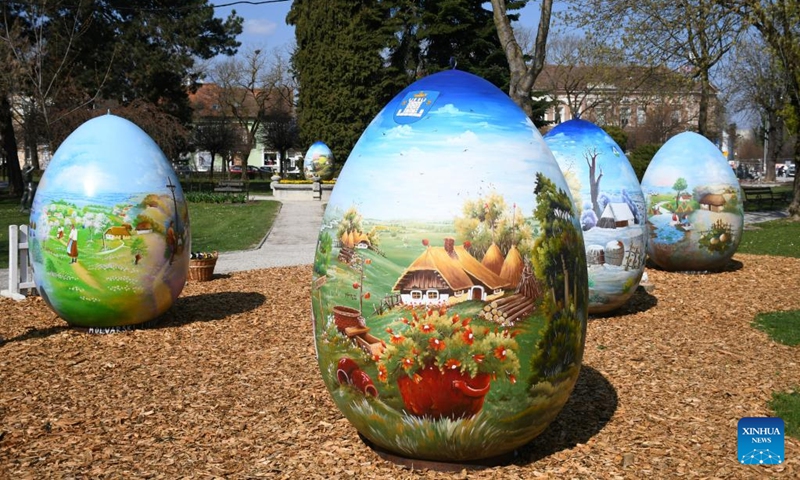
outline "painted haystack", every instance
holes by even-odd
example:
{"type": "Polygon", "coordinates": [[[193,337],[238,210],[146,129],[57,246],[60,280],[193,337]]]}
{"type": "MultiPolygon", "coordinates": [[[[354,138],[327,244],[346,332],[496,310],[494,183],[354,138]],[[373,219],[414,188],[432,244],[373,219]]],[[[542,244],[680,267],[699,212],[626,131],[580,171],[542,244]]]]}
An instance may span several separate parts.
{"type": "Polygon", "coordinates": [[[342,234],[341,240],[342,246],[352,249],[355,248],[368,248],[372,245],[367,235],[362,232],[358,231],[351,230],[342,234]]]}
{"type": "Polygon", "coordinates": [[[500,277],[507,281],[512,287],[519,285],[524,267],[524,261],[516,246],[512,245],[502,265],[500,273],[500,277]]]}
{"type": "Polygon", "coordinates": [[[500,275],[504,260],[503,254],[500,249],[495,242],[493,242],[487,250],[481,262],[484,266],[496,274],[500,275]]]}

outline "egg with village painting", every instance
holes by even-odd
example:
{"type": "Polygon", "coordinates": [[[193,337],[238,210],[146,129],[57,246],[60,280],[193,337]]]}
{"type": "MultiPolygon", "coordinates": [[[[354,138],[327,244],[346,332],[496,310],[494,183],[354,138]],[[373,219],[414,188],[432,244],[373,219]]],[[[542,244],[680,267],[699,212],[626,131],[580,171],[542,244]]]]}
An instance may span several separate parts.
{"type": "Polygon", "coordinates": [[[660,268],[673,271],[711,271],[723,269],[729,262],[741,241],[744,219],[742,195],[738,179],[720,150],[706,138],[694,132],[684,132],[669,139],[657,152],[649,164],[641,183],[646,202],[648,239],[647,252],[651,261],[660,268]]]}
{"type": "Polygon", "coordinates": [[[326,144],[318,140],[310,146],[304,158],[303,167],[304,175],[307,180],[312,180],[317,177],[323,180],[329,180],[333,177],[334,157],[332,152],[326,144]]]}
{"type": "Polygon", "coordinates": [[[585,257],[578,214],[558,164],[530,119],[500,89],[472,74],[451,70],[422,78],[395,96],[366,128],[342,169],[325,210],[313,266],[312,313],[318,359],[323,378],[338,408],[366,439],[383,451],[402,457],[443,461],[467,461],[500,455],[523,445],[543,431],[567,401],[580,371],[586,328],[588,294],[585,257]]]}
{"type": "Polygon", "coordinates": [[[136,124],[117,116],[106,114],[87,121],[70,134],[58,148],[43,174],[34,198],[30,219],[31,230],[30,253],[36,287],[49,306],[70,325],[95,329],[117,329],[151,321],[169,309],[182,290],[187,277],[191,236],[188,209],[179,180],[169,162],[154,141],[136,124]]]}
{"type": "Polygon", "coordinates": [[[579,212],[587,256],[589,287],[589,314],[604,313],[620,307],[634,294],[644,271],[645,261],[645,204],[639,181],[624,152],[604,130],[591,122],[579,119],[573,119],[555,126],[544,137],[560,166],[579,212]]]}

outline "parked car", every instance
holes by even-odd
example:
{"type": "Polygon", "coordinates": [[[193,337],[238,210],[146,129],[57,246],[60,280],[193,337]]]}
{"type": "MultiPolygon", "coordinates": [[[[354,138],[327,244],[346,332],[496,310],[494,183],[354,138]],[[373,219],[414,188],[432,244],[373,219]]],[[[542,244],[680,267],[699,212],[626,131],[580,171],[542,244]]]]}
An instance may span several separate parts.
{"type": "Polygon", "coordinates": [[[796,164],[792,163],[792,164],[788,166],[788,176],[792,176],[791,177],[795,176],[796,172],[796,164]]]}
{"type": "Polygon", "coordinates": [[[271,176],[275,170],[276,169],[272,166],[265,165],[265,166],[258,167],[258,169],[262,174],[269,175],[271,176]]]}
{"type": "MultiPolygon", "coordinates": [[[[247,165],[247,178],[252,179],[261,175],[261,171],[256,166],[247,165]]],[[[234,165],[230,167],[229,172],[233,175],[242,175],[242,166],[238,165],[234,165]]]]}

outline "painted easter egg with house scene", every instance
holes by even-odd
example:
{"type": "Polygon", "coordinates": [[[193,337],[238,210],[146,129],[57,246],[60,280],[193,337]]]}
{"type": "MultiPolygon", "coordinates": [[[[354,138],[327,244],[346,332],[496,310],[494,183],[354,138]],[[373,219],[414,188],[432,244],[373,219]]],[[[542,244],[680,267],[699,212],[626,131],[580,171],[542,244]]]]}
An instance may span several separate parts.
{"type": "Polygon", "coordinates": [[[339,409],[363,436],[382,448],[406,457],[452,461],[485,458],[505,453],[533,439],[553,420],[569,397],[580,369],[585,337],[588,294],[585,259],[579,217],[557,163],[530,119],[503,92],[479,77],[452,69],[420,79],[397,95],[368,126],[351,153],[338,178],[325,212],[313,267],[312,304],[316,348],[323,379],[339,409]]]}
{"type": "Polygon", "coordinates": [[[304,157],[303,168],[304,176],[306,180],[313,180],[316,178],[323,180],[329,180],[333,178],[334,170],[334,157],[330,148],[323,142],[317,141],[310,146],[304,157]]]}
{"type": "Polygon", "coordinates": [[[694,132],[684,132],[669,139],[658,151],[649,164],[641,183],[646,202],[648,239],[647,250],[650,260],[660,268],[675,271],[712,271],[724,268],[733,256],[741,240],[744,222],[744,214],[741,188],[733,170],[719,149],[711,141],[694,132]]]}
{"type": "Polygon", "coordinates": [[[562,169],[573,199],[580,213],[587,258],[589,282],[589,314],[604,313],[620,307],[634,294],[644,271],[646,254],[645,247],[645,203],[638,179],[622,149],[603,129],[592,123],[581,119],[573,119],[556,126],[546,134],[544,138],[562,169]]]}
{"type": "Polygon", "coordinates": [[[31,239],[30,254],[36,286],[44,300],[60,317],[73,326],[96,328],[122,327],[144,323],[154,319],[171,307],[185,285],[188,270],[191,239],[188,207],[175,172],[158,146],[140,127],[125,119],[110,114],[97,117],[82,124],[59,146],[41,179],[31,210],[31,239]]]}

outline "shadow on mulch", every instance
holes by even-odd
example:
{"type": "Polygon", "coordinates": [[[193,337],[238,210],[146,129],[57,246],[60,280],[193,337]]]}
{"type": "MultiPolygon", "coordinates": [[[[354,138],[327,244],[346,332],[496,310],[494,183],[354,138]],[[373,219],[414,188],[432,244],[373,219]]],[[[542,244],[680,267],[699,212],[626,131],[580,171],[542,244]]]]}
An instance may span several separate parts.
{"type": "Polygon", "coordinates": [[[179,297],[172,308],[160,318],[162,319],[150,328],[173,328],[197,322],[207,322],[221,320],[231,315],[240,314],[255,310],[265,303],[266,297],[262,294],[255,292],[218,292],[179,297]]]}
{"type": "Polygon", "coordinates": [[[67,325],[62,326],[56,326],[43,329],[39,329],[31,328],[23,334],[7,339],[0,338],[0,347],[1,347],[8,343],[15,342],[24,341],[32,339],[43,338],[58,334],[71,328],[67,325]]]}
{"type": "Polygon", "coordinates": [[[570,449],[579,444],[584,444],[600,432],[613,416],[618,406],[618,396],[615,388],[599,371],[591,367],[583,365],[573,392],[561,412],[542,434],[529,443],[518,449],[516,458],[508,463],[520,466],[528,465],[562,450],[570,449]]]}
{"type": "Polygon", "coordinates": [[[720,268],[713,270],[691,271],[673,271],[664,269],[652,262],[652,261],[649,257],[646,261],[646,267],[652,269],[672,273],[676,273],[700,275],[710,275],[729,272],[734,272],[743,269],[743,263],[738,260],[730,259],[727,264],[720,268]]]}
{"type": "Polygon", "coordinates": [[[452,463],[413,459],[401,457],[381,449],[359,434],[362,441],[380,457],[408,468],[425,468],[440,471],[478,470],[512,465],[525,466],[563,450],[570,449],[579,444],[585,444],[594,436],[598,434],[611,419],[618,406],[618,396],[615,388],[599,371],[584,364],[581,369],[576,385],[566,404],[554,421],[535,439],[514,451],[497,457],[468,462],[452,463]]]}
{"type": "Polygon", "coordinates": [[[625,315],[641,313],[645,312],[657,306],[658,298],[646,291],[643,287],[639,287],[625,304],[614,310],[603,313],[590,315],[588,321],[611,318],[625,315]]]}

